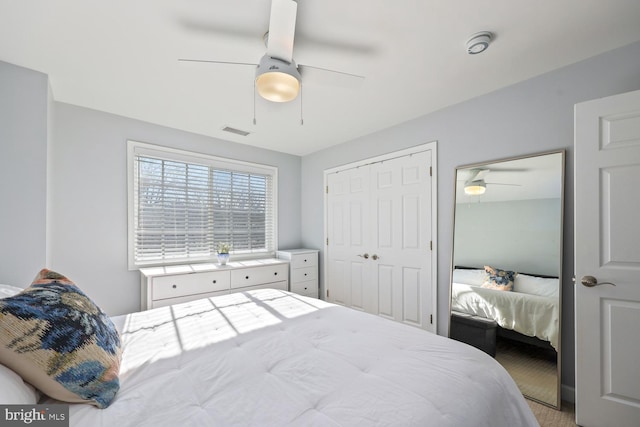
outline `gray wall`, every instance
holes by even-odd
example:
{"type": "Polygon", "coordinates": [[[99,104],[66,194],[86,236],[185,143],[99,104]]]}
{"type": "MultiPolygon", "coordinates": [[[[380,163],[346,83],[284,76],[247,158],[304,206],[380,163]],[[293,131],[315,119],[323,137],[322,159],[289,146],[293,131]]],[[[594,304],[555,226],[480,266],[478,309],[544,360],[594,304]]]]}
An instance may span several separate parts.
{"type": "Polygon", "coordinates": [[[457,203],[455,212],[454,255],[453,265],[483,268],[486,264],[496,268],[525,273],[558,276],[561,257],[561,206],[560,199],[536,199],[499,202],[485,202],[457,203]]]}
{"type": "Polygon", "coordinates": [[[432,141],[438,141],[438,195],[438,332],[444,335],[448,333],[449,286],[455,170],[456,166],[558,149],[567,149],[566,192],[565,205],[562,337],[562,383],[567,386],[574,386],[574,321],[572,277],[573,271],[573,111],[574,103],[640,89],[640,43],[633,44],[439,111],[382,131],[303,157],[302,165],[302,244],[307,247],[323,249],[323,170],[354,161],[432,141]]]}
{"type": "Polygon", "coordinates": [[[140,305],[139,272],[127,270],[127,201],[126,140],[131,139],[278,167],[278,240],[281,248],[300,247],[300,210],[301,204],[300,157],[188,133],[110,114],[53,101],[47,75],[0,61],[0,283],[26,287],[41,268],[48,267],[67,275],[92,297],[108,314],[115,315],[137,310],[140,305]]]}
{"type": "Polygon", "coordinates": [[[215,139],[67,104],[56,103],[53,120],[53,142],[51,152],[51,171],[52,200],[50,225],[52,242],[51,249],[51,268],[66,274],[77,283],[110,315],[138,310],[140,306],[139,272],[127,270],[127,196],[126,141],[129,139],[235,159],[270,165],[278,167],[278,239],[280,247],[288,248],[300,246],[300,157],[215,139]]]}
{"type": "Polygon", "coordinates": [[[46,265],[47,243],[46,235],[47,169],[47,120],[49,102],[48,79],[44,74],[23,68],[0,62],[0,283],[24,287],[28,286],[38,271],[46,265]]]}

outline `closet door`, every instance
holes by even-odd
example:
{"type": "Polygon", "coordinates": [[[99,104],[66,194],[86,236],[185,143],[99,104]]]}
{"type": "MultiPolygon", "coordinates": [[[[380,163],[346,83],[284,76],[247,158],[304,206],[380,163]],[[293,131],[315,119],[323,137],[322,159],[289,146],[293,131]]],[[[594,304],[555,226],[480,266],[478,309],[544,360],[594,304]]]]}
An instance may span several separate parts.
{"type": "Polygon", "coordinates": [[[327,220],[330,248],[327,252],[328,272],[327,282],[339,286],[331,286],[331,290],[327,296],[330,301],[360,310],[365,310],[365,296],[368,291],[366,287],[370,286],[370,271],[367,264],[370,254],[365,252],[370,245],[369,220],[369,172],[368,167],[350,169],[328,175],[328,186],[331,190],[328,205],[328,216],[327,220]]]}
{"type": "Polygon", "coordinates": [[[420,327],[429,330],[433,329],[430,320],[433,303],[431,260],[431,179],[430,175],[431,151],[424,151],[327,174],[328,193],[327,198],[327,277],[325,284],[329,301],[420,327]]]}
{"type": "Polygon", "coordinates": [[[370,165],[371,235],[371,253],[370,261],[372,290],[368,295],[373,299],[368,311],[394,320],[428,329],[431,303],[431,259],[430,252],[431,230],[431,191],[429,169],[431,165],[429,151],[410,155],[370,165]]]}

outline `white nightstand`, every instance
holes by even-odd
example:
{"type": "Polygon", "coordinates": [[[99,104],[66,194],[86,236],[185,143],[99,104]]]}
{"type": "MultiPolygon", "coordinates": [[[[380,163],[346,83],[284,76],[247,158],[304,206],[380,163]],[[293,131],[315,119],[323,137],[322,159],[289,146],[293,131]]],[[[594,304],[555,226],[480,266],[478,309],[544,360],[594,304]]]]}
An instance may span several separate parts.
{"type": "Polygon", "coordinates": [[[277,251],[277,258],[288,260],[290,269],[289,276],[289,290],[298,294],[318,298],[319,287],[318,286],[318,250],[308,249],[293,249],[289,250],[277,251]]]}

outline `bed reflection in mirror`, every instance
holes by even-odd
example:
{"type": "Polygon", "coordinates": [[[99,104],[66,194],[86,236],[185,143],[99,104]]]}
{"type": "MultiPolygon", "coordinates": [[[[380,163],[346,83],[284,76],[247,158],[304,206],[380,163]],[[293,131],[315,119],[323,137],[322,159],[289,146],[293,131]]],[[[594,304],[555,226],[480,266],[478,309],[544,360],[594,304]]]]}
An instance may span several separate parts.
{"type": "Polygon", "coordinates": [[[474,346],[496,358],[511,375],[525,396],[552,407],[560,408],[560,341],[564,167],[564,150],[461,167],[456,170],[456,189],[451,280],[451,308],[450,337],[474,346]]]}

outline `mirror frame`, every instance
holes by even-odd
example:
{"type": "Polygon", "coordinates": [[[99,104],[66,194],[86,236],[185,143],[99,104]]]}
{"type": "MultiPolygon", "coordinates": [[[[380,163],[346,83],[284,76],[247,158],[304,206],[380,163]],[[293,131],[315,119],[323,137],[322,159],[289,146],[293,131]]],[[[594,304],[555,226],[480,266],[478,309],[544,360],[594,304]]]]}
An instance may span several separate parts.
{"type": "Polygon", "coordinates": [[[561,149],[499,159],[457,166],[455,169],[454,184],[452,234],[450,268],[449,293],[449,315],[448,336],[451,337],[452,302],[453,282],[453,274],[455,263],[456,211],[457,205],[458,183],[458,173],[462,170],[493,165],[500,163],[532,158],[549,155],[561,154],[561,166],[560,170],[561,176],[560,213],[558,276],[558,342],[556,364],[556,375],[557,383],[555,404],[541,400],[523,393],[526,398],[547,406],[560,410],[562,398],[561,393],[562,378],[561,376],[562,354],[562,335],[563,275],[564,271],[563,256],[564,248],[565,200],[566,149],[561,149]]]}

